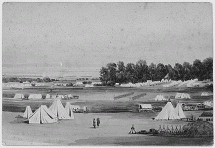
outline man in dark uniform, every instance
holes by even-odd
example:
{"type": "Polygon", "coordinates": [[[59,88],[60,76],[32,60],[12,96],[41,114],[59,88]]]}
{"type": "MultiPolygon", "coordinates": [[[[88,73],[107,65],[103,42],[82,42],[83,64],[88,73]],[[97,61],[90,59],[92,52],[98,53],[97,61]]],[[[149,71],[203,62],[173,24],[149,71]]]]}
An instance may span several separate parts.
{"type": "Polygon", "coordinates": [[[97,126],[101,125],[100,124],[100,120],[101,119],[97,118],[97,126]]]}
{"type": "Polygon", "coordinates": [[[93,121],[93,127],[96,128],[96,122],[94,118],[93,121]]]}

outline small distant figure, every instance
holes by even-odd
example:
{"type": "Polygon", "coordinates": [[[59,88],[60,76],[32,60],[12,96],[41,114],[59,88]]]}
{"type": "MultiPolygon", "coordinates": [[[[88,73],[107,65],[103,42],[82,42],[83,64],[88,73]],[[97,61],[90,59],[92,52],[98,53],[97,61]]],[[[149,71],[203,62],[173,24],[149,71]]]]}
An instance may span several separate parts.
{"type": "Polygon", "coordinates": [[[130,134],[136,134],[136,132],[134,126],[135,125],[132,125],[131,130],[129,133],[130,134]]]}
{"type": "Polygon", "coordinates": [[[97,118],[97,126],[101,125],[100,124],[100,118],[97,118]]]}
{"type": "Polygon", "coordinates": [[[93,127],[96,128],[96,122],[94,118],[93,121],[93,127]]]}

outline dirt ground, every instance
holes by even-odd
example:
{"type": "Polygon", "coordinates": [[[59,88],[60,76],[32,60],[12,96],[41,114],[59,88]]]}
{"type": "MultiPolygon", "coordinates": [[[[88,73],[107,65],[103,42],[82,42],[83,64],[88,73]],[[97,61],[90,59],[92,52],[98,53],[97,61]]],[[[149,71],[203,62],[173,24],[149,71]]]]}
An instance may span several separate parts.
{"type": "Polygon", "coordinates": [[[210,138],[204,139],[200,138],[187,138],[163,137],[151,136],[135,134],[128,134],[133,123],[136,131],[144,130],[148,130],[151,128],[159,129],[159,125],[169,125],[169,127],[172,125],[182,125],[187,124],[187,122],[181,121],[160,121],[152,120],[151,117],[147,117],[144,113],[84,113],[75,113],[75,120],[62,120],[57,123],[51,124],[37,124],[17,123],[15,118],[17,115],[21,115],[24,113],[16,112],[3,112],[2,115],[3,120],[2,127],[2,143],[7,146],[14,145],[110,145],[108,146],[117,145],[211,145],[214,140],[210,138]],[[101,121],[101,125],[95,129],[92,126],[92,122],[93,118],[100,118],[101,121]]]}
{"type": "MultiPolygon", "coordinates": [[[[75,120],[62,120],[57,123],[51,124],[37,124],[17,123],[16,118],[17,115],[22,115],[27,105],[30,105],[33,110],[37,109],[41,104],[50,106],[53,100],[24,100],[26,101],[11,99],[13,98],[3,97],[2,101],[3,110],[2,115],[2,141],[3,145],[30,145],[28,146],[37,145],[106,145],[110,146],[115,145],[159,145],[205,145],[213,145],[213,138],[191,138],[169,137],[163,137],[135,134],[128,134],[133,123],[136,131],[153,129],[158,129],[160,124],[163,128],[163,125],[167,126],[184,125],[189,123],[181,120],[173,121],[161,121],[151,120],[160,112],[145,112],[141,113],[135,112],[129,112],[135,104],[153,101],[157,94],[162,94],[165,96],[174,96],[177,92],[173,91],[167,92],[166,91],[133,89],[128,88],[124,89],[116,88],[104,90],[106,89],[68,90],[55,90],[52,94],[68,94],[79,95],[79,99],[75,100],[62,100],[63,106],[68,101],[74,104],[82,106],[85,105],[90,107],[91,113],[75,113],[75,120]],[[113,100],[114,96],[125,94],[130,92],[134,92],[134,94],[130,96],[117,100],[113,100]],[[93,118],[100,118],[101,124],[98,128],[94,129],[92,125],[93,118]],[[130,102],[129,97],[137,96],[142,93],[146,93],[146,95],[130,102]],[[116,113],[109,113],[113,110],[116,113]]],[[[44,94],[48,93],[48,90],[27,90],[3,90],[3,93],[7,94],[24,93],[39,93],[44,94]]],[[[207,99],[200,97],[201,91],[194,91],[190,90],[189,94],[191,95],[191,100],[197,102],[202,102],[208,100],[212,100],[213,96],[207,99]],[[197,99],[193,98],[197,96],[197,99]]],[[[199,116],[203,111],[185,111],[185,115],[189,117],[192,113],[195,116],[199,116]]],[[[153,105],[164,106],[164,103],[151,104],[153,105]]]]}

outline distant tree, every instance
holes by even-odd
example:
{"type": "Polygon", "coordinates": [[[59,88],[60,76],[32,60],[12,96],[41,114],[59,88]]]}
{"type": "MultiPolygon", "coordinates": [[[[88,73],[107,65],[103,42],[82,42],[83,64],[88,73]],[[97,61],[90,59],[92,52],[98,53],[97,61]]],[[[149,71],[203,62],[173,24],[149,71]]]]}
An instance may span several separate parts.
{"type": "Polygon", "coordinates": [[[136,64],[135,68],[135,72],[136,76],[135,77],[137,82],[142,82],[147,80],[148,70],[147,62],[144,60],[139,60],[136,64]]]}
{"type": "Polygon", "coordinates": [[[125,66],[123,61],[119,61],[117,64],[118,71],[121,72],[125,72],[125,66]]]}
{"type": "Polygon", "coordinates": [[[157,80],[159,80],[159,81],[163,79],[166,75],[167,74],[165,66],[161,63],[159,63],[156,68],[157,76],[157,80]]]}
{"type": "Polygon", "coordinates": [[[190,80],[192,77],[191,73],[192,67],[192,65],[188,62],[184,62],[183,65],[183,80],[190,80]]]}
{"type": "Polygon", "coordinates": [[[183,67],[180,63],[176,63],[174,67],[175,74],[174,77],[176,80],[182,80],[183,78],[183,67]]]}
{"type": "Polygon", "coordinates": [[[51,79],[48,77],[44,77],[43,80],[45,82],[51,82],[51,79]]]}
{"type": "Polygon", "coordinates": [[[128,63],[126,66],[125,72],[126,70],[126,79],[127,81],[125,82],[130,82],[134,83],[135,81],[135,65],[132,63],[128,63]]]}
{"type": "Polygon", "coordinates": [[[2,77],[2,82],[4,83],[8,83],[9,81],[9,79],[5,77],[2,77]]]}
{"type": "Polygon", "coordinates": [[[192,71],[192,78],[198,78],[200,80],[204,79],[202,78],[203,72],[202,73],[203,66],[202,62],[198,59],[197,59],[193,62],[192,71]]]}
{"type": "Polygon", "coordinates": [[[109,80],[114,82],[115,84],[116,80],[116,71],[117,65],[114,63],[108,63],[106,67],[108,68],[109,74],[109,79],[108,77],[109,80]]]}
{"type": "Polygon", "coordinates": [[[115,84],[115,82],[113,81],[108,81],[107,84],[109,86],[114,86],[115,84]]]}
{"type": "Polygon", "coordinates": [[[100,78],[101,82],[103,82],[104,84],[108,84],[107,83],[109,79],[109,73],[108,68],[104,67],[102,67],[100,71],[100,78]]]}
{"type": "Polygon", "coordinates": [[[213,80],[213,58],[209,57],[211,58],[204,59],[202,63],[201,61],[197,59],[193,61],[193,65],[187,62],[184,62],[182,66],[180,63],[175,63],[174,68],[169,64],[167,65],[160,63],[157,65],[153,63],[152,63],[148,66],[145,60],[139,60],[136,64],[130,63],[129,63],[125,66],[123,61],[119,61],[117,64],[113,63],[109,63],[105,66],[107,67],[102,67],[100,71],[100,79],[104,86],[105,85],[109,82],[108,86],[109,85],[113,83],[126,83],[130,82],[134,83],[139,82],[144,82],[149,79],[153,81],[161,80],[162,79],[168,74],[168,78],[174,80],[187,80],[197,78],[200,80],[209,79],[213,80]]]}
{"type": "Polygon", "coordinates": [[[205,61],[204,59],[202,63],[203,67],[202,77],[204,80],[208,79],[213,80],[213,58],[209,57],[210,58],[206,58],[205,61]]]}
{"type": "Polygon", "coordinates": [[[150,78],[153,82],[154,81],[156,80],[156,65],[153,63],[152,62],[149,66],[148,70],[149,68],[149,72],[150,78]]]}
{"type": "Polygon", "coordinates": [[[122,82],[126,81],[125,69],[124,62],[120,61],[117,63],[116,78],[116,83],[124,83],[122,82]]]}
{"type": "Polygon", "coordinates": [[[166,73],[168,74],[169,78],[170,79],[174,79],[175,72],[171,65],[169,64],[167,65],[165,65],[166,73]]]}
{"type": "Polygon", "coordinates": [[[126,77],[125,72],[117,72],[116,75],[116,83],[120,83],[120,84],[126,81],[126,77]]]}
{"type": "Polygon", "coordinates": [[[39,78],[38,79],[37,77],[36,82],[43,82],[43,80],[39,78]]]}

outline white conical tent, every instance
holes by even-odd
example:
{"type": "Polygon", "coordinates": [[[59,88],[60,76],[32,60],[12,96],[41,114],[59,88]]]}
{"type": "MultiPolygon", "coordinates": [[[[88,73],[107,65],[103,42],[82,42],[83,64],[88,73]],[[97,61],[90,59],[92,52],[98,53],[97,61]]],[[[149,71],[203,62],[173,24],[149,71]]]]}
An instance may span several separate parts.
{"type": "Polygon", "coordinates": [[[37,109],[29,118],[29,124],[32,123],[42,124],[47,123],[53,123],[57,122],[57,117],[48,109],[46,105],[41,105],[40,108],[37,109]]]}
{"type": "Polygon", "coordinates": [[[65,109],[67,113],[67,115],[68,113],[71,118],[72,119],[74,119],[73,109],[70,103],[68,102],[67,101],[65,108],[65,109]]]}
{"type": "Polygon", "coordinates": [[[177,114],[182,120],[182,118],[186,118],[186,117],[184,113],[180,104],[181,103],[178,103],[175,109],[176,116],[177,114]]]}
{"type": "Polygon", "coordinates": [[[54,116],[55,114],[58,118],[59,119],[71,119],[71,118],[68,113],[67,113],[60,100],[61,99],[55,99],[52,105],[49,107],[50,111],[54,113],[54,116]]]}
{"type": "Polygon", "coordinates": [[[31,109],[30,106],[26,106],[25,113],[24,111],[23,117],[29,119],[29,117],[33,114],[31,109]]]}
{"type": "Polygon", "coordinates": [[[167,102],[167,103],[163,108],[161,112],[157,115],[158,116],[154,118],[157,120],[161,120],[163,119],[166,120],[164,119],[169,120],[175,119],[179,119],[181,118],[177,115],[176,114],[174,110],[174,108],[171,102],[167,102]]]}
{"type": "Polygon", "coordinates": [[[24,97],[24,95],[22,94],[15,94],[14,99],[23,99],[24,97]]]}

